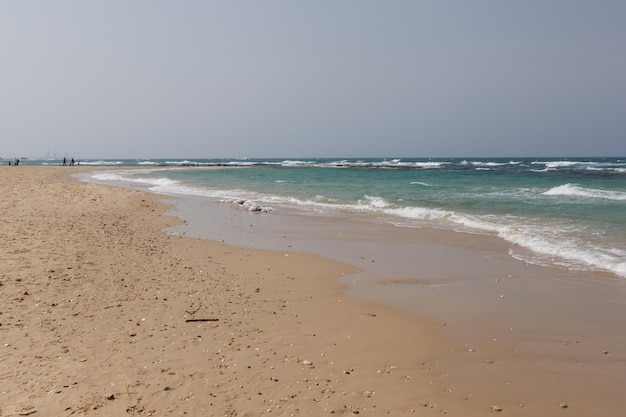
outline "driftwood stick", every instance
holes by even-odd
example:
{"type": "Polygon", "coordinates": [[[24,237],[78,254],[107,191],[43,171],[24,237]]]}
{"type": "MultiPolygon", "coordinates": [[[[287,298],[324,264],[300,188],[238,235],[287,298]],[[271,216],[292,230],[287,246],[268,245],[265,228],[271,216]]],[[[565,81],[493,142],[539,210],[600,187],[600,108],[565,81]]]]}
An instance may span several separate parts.
{"type": "Polygon", "coordinates": [[[185,322],[212,322],[219,321],[219,319],[215,318],[199,318],[197,319],[186,319],[185,322]]]}

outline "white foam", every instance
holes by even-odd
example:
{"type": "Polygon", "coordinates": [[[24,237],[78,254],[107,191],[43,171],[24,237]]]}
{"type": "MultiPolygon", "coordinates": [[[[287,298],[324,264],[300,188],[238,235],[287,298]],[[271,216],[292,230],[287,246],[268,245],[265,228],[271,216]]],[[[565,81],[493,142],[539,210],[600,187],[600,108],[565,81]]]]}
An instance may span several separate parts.
{"type": "Polygon", "coordinates": [[[610,167],[590,167],[592,166],[585,168],[589,171],[609,172],[610,173],[626,173],[626,168],[614,167],[608,166],[610,167]]]}
{"type": "Polygon", "coordinates": [[[102,172],[98,173],[95,173],[90,177],[96,180],[105,181],[122,181],[126,179],[121,175],[117,173],[107,172],[102,172]]]}
{"type": "Polygon", "coordinates": [[[366,195],[363,199],[359,200],[358,204],[360,205],[364,205],[375,208],[382,208],[389,207],[390,203],[385,200],[385,199],[381,197],[371,196],[366,195]]]}
{"type": "Polygon", "coordinates": [[[573,269],[588,270],[586,269],[609,271],[626,278],[626,263],[623,256],[616,256],[613,250],[608,248],[595,247],[587,243],[574,240],[566,240],[557,236],[549,237],[530,234],[525,231],[521,230],[515,233],[508,234],[504,239],[532,251],[541,256],[515,256],[528,262],[543,264],[554,264],[573,269]]]}
{"type": "MultiPolygon", "coordinates": [[[[140,177],[134,177],[129,175],[131,171],[123,171],[121,172],[99,172],[92,175],[93,179],[101,181],[120,181],[128,183],[144,184],[146,185],[158,187],[174,187],[179,185],[180,183],[165,177],[154,178],[140,177]]],[[[132,171],[135,173],[139,172],[141,171],[132,171]]]]}
{"type": "Polygon", "coordinates": [[[555,171],[555,170],[571,168],[590,171],[598,171],[622,173],[626,172],[626,167],[623,166],[624,161],[609,162],[587,161],[537,161],[530,163],[533,165],[541,165],[545,166],[541,169],[530,170],[533,172],[538,172],[555,171]]]}
{"type": "Polygon", "coordinates": [[[281,162],[281,165],[286,166],[310,166],[314,164],[314,162],[312,161],[291,160],[290,160],[285,160],[281,162]]]}
{"type": "Polygon", "coordinates": [[[544,165],[548,168],[557,168],[568,167],[578,165],[582,164],[580,163],[582,162],[572,161],[546,161],[542,162],[536,161],[531,163],[534,165],[537,164],[544,165]]]}
{"type": "Polygon", "coordinates": [[[125,163],[122,161],[111,161],[99,160],[97,161],[79,161],[80,165],[99,166],[111,166],[122,165],[125,163]]]}
{"type": "Polygon", "coordinates": [[[440,168],[445,165],[449,163],[446,162],[417,162],[413,164],[417,167],[425,169],[436,169],[440,168]]]}
{"type": "Polygon", "coordinates": [[[420,207],[400,207],[396,208],[389,208],[384,210],[384,213],[409,219],[414,220],[425,220],[430,221],[437,220],[441,220],[449,218],[453,213],[449,211],[420,207]]]}
{"type": "Polygon", "coordinates": [[[622,201],[626,201],[626,192],[604,190],[580,187],[579,185],[570,183],[552,188],[544,192],[543,195],[554,196],[572,196],[590,198],[598,198],[622,201]]]}
{"type": "Polygon", "coordinates": [[[496,167],[508,165],[510,164],[507,162],[501,162],[503,163],[495,162],[486,162],[476,161],[472,161],[471,164],[475,166],[484,167],[496,167]]]}
{"type": "Polygon", "coordinates": [[[554,264],[573,269],[587,269],[609,271],[626,278],[626,251],[598,246],[570,237],[576,235],[565,224],[557,225],[553,224],[547,225],[533,224],[527,219],[510,216],[503,218],[495,216],[475,216],[451,211],[429,208],[417,207],[385,208],[384,213],[395,216],[416,221],[424,221],[435,227],[441,227],[471,233],[486,233],[493,234],[520,247],[531,251],[535,255],[528,255],[523,257],[525,261],[539,263],[554,264]]]}

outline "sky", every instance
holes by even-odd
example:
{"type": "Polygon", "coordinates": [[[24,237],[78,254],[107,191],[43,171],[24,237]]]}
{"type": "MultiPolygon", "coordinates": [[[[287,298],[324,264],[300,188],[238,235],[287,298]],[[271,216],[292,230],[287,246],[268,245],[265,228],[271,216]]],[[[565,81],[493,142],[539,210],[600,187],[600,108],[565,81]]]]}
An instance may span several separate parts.
{"type": "Polygon", "coordinates": [[[152,158],[387,157],[626,156],[626,1],[530,0],[521,1],[363,0],[268,1],[156,0],[7,0],[0,2],[0,157],[152,158]]]}

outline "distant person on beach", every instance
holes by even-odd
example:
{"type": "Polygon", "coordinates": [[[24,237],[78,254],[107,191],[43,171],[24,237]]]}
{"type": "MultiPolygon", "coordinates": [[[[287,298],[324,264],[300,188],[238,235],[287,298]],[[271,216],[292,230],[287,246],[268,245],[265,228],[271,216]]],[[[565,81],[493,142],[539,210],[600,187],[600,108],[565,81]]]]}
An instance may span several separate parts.
{"type": "Polygon", "coordinates": [[[75,160],[72,158],[70,162],[70,166],[74,166],[75,160]]]}
{"type": "Polygon", "coordinates": [[[67,160],[64,156],[62,165],[65,166],[66,166],[67,162],[67,160]]]}

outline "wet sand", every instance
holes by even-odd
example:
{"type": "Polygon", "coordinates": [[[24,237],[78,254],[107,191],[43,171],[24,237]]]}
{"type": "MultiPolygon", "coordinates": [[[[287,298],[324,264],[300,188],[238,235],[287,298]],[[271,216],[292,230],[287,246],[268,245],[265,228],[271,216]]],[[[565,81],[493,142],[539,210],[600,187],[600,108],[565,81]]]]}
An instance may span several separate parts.
{"type": "Polygon", "coordinates": [[[496,401],[496,406],[516,415],[531,415],[567,411],[569,415],[621,415],[620,396],[626,380],[626,283],[623,278],[608,274],[580,272],[530,265],[509,255],[510,245],[497,237],[471,235],[439,230],[402,228],[374,222],[366,217],[303,217],[296,211],[280,207],[274,212],[258,215],[226,204],[210,203],[206,200],[189,198],[176,202],[172,213],[187,220],[186,224],[171,229],[184,235],[217,239],[236,245],[287,251],[296,250],[316,253],[359,267],[359,272],[340,279],[341,283],[348,285],[347,294],[407,311],[421,318],[429,318],[443,328],[443,336],[455,346],[427,364],[438,376],[446,399],[456,399],[446,406],[446,412],[464,415],[480,414],[484,404],[496,401]],[[210,217],[220,221],[205,221],[210,217]]]}
{"type": "MultiPolygon", "coordinates": [[[[163,232],[181,223],[177,218],[163,214],[171,208],[159,196],[138,191],[78,182],[69,175],[91,167],[4,167],[0,169],[2,228],[0,286],[0,416],[37,415],[47,416],[192,415],[232,416],[354,414],[375,415],[515,415],[622,416],[620,395],[626,381],[625,328],[626,296],[618,278],[531,267],[508,257],[505,246],[493,239],[430,231],[407,235],[386,227],[367,229],[349,221],[330,225],[322,218],[316,227],[283,234],[274,250],[254,249],[193,237],[191,221],[183,237],[163,232]],[[319,243],[326,248],[334,241],[333,259],[299,250],[309,245],[312,252],[319,243]]],[[[240,236],[262,240],[272,222],[282,229],[288,216],[260,216],[213,205],[204,208],[226,237],[251,229],[240,236]]]]}

